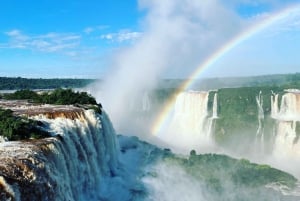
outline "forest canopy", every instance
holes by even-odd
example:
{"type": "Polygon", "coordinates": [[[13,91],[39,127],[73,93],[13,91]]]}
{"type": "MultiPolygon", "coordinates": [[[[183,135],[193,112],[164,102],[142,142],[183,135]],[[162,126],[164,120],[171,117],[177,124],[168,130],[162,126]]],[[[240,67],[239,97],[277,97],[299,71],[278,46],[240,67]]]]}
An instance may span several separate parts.
{"type": "Polygon", "coordinates": [[[95,79],[56,79],[58,78],[52,79],[36,79],[32,78],[10,77],[0,77],[0,90],[11,90],[32,89],[45,89],[66,88],[79,88],[84,87],[91,83],[95,81],[95,79]]]}
{"type": "Polygon", "coordinates": [[[38,126],[39,122],[37,121],[31,120],[27,118],[13,115],[13,111],[6,109],[4,109],[0,108],[0,135],[10,141],[13,140],[22,140],[32,138],[40,138],[49,136],[49,133],[38,128],[38,126]]]}
{"type": "Polygon", "coordinates": [[[29,90],[25,89],[26,90],[20,90],[10,94],[4,94],[3,97],[4,99],[13,100],[24,100],[26,99],[36,103],[51,104],[63,105],[76,104],[97,104],[95,98],[90,95],[86,92],[76,92],[71,89],[63,89],[59,88],[52,91],[44,92],[40,94],[34,91],[29,90]]]}

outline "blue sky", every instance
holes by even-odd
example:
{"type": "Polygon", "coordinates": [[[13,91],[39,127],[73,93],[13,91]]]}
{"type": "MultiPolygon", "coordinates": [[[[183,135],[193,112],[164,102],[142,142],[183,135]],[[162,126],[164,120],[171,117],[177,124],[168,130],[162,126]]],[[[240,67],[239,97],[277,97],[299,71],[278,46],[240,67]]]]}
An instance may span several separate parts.
{"type": "MultiPolygon", "coordinates": [[[[123,66],[119,63],[126,63],[131,57],[130,70],[136,64],[138,68],[143,68],[143,62],[157,65],[162,58],[169,62],[163,62],[162,72],[155,72],[165,77],[187,77],[200,64],[202,59],[208,56],[221,45],[244,28],[267,15],[298,1],[261,0],[212,0],[207,7],[192,3],[188,1],[175,1],[171,3],[161,3],[157,0],[87,0],[42,0],[38,1],[32,0],[23,1],[11,0],[2,0],[0,8],[0,76],[43,77],[71,77],[100,78],[108,74],[111,70],[123,66]],[[177,37],[177,33],[187,26],[181,26],[181,19],[188,20],[194,26],[205,26],[212,29],[205,36],[208,44],[213,44],[204,51],[202,47],[191,48],[192,40],[183,41],[183,37],[195,38],[195,41],[202,30],[194,27],[192,34],[177,37]],[[164,45],[169,46],[186,44],[186,48],[179,51],[177,56],[187,56],[178,62],[172,58],[177,57],[174,48],[165,49],[164,45]],[[212,15],[207,9],[220,10],[226,17],[225,23],[214,19],[222,18],[218,14],[212,15]],[[201,20],[198,19],[199,15],[184,17],[189,13],[183,10],[190,8],[190,12],[201,13],[201,20]],[[144,45],[152,46],[156,42],[158,50],[149,51],[144,45]],[[135,61],[135,51],[139,53],[139,60],[135,61]],[[161,48],[166,54],[161,58],[161,48]],[[167,27],[172,24],[169,34],[167,27]],[[190,50],[198,54],[188,54],[190,50]],[[165,43],[166,39],[171,41],[165,43]],[[170,16],[175,18],[170,20],[170,16]]],[[[208,70],[203,74],[209,76],[226,76],[297,72],[300,65],[297,53],[300,41],[299,23],[295,25],[292,29],[281,31],[276,34],[269,34],[279,30],[278,26],[255,37],[226,55],[223,60],[208,70]],[[285,51],[274,51],[274,49],[280,49],[285,51]]],[[[200,46],[207,43],[195,44],[200,46]]],[[[286,23],[279,26],[286,27],[286,23]]]]}

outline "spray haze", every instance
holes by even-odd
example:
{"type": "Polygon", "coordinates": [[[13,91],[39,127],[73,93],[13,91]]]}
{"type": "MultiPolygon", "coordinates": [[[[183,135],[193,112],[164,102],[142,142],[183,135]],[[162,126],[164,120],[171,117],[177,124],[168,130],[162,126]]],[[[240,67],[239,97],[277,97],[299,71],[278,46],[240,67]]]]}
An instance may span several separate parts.
{"type": "Polygon", "coordinates": [[[226,40],[238,31],[241,27],[239,17],[227,9],[221,4],[214,0],[213,1],[175,0],[159,1],[139,0],[140,9],[145,10],[146,14],[141,23],[143,30],[140,38],[133,44],[129,47],[119,50],[115,55],[112,62],[113,68],[107,75],[106,80],[102,88],[103,90],[98,97],[103,102],[116,126],[117,130],[123,131],[130,126],[128,122],[131,102],[133,98],[140,97],[142,100],[142,94],[146,91],[155,87],[157,79],[165,77],[187,77],[200,62],[226,40]]]}

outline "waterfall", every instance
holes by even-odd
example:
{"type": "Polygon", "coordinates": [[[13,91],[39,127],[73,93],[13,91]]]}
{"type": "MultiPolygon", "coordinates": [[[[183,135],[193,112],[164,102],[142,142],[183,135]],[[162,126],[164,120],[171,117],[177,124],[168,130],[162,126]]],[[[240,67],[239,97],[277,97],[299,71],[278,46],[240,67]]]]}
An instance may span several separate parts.
{"type": "Polygon", "coordinates": [[[296,132],[296,122],[288,121],[280,121],[282,122],[278,122],[277,129],[277,135],[275,140],[274,153],[276,155],[280,157],[283,157],[297,155],[299,156],[300,152],[300,143],[296,142],[297,135],[296,132]]]}
{"type": "Polygon", "coordinates": [[[218,109],[217,97],[217,93],[215,93],[214,96],[213,100],[212,115],[209,119],[208,117],[207,130],[207,134],[209,137],[210,140],[212,138],[213,130],[213,129],[215,125],[215,120],[218,119],[218,112],[217,107],[218,109]]]}
{"type": "MultiPolygon", "coordinates": [[[[278,157],[299,157],[300,153],[300,143],[298,139],[300,134],[300,133],[297,133],[297,124],[300,120],[300,93],[291,91],[288,90],[282,97],[281,103],[277,115],[272,116],[276,121],[276,132],[274,145],[273,154],[278,157]]],[[[275,96],[276,100],[275,98],[274,105],[277,98],[278,100],[278,96],[275,96]]],[[[272,113],[273,115],[273,110],[272,113]]]]}
{"type": "Polygon", "coordinates": [[[6,182],[7,189],[13,189],[14,192],[13,199],[18,200],[18,196],[25,200],[102,200],[99,190],[103,187],[103,179],[106,177],[115,177],[118,166],[118,146],[114,130],[108,117],[104,111],[100,114],[94,112],[94,110],[85,110],[76,114],[77,118],[72,119],[63,117],[49,118],[45,115],[40,115],[31,117],[43,123],[44,129],[52,133],[55,137],[25,142],[9,142],[1,143],[1,148],[5,153],[1,153],[0,156],[2,163],[9,155],[17,165],[12,165],[3,163],[0,167],[2,173],[6,170],[11,171],[10,175],[21,170],[23,176],[20,178],[17,176],[8,180],[4,178],[4,182],[0,182],[0,185],[6,182]]]}
{"type": "Polygon", "coordinates": [[[280,118],[288,121],[292,121],[295,120],[300,121],[300,94],[299,92],[295,93],[289,92],[282,96],[282,99],[280,107],[279,114],[280,118]]]}
{"type": "Polygon", "coordinates": [[[192,149],[198,150],[202,147],[206,147],[211,145],[212,141],[211,136],[211,128],[213,124],[213,118],[217,116],[217,109],[216,111],[217,103],[217,98],[214,98],[214,104],[213,113],[214,113],[213,117],[209,117],[208,104],[209,96],[209,92],[197,91],[189,91],[180,93],[177,97],[174,109],[173,117],[170,124],[166,135],[162,136],[163,140],[172,145],[177,149],[182,149],[183,152],[189,151],[192,149]]]}
{"type": "Polygon", "coordinates": [[[264,119],[263,101],[262,95],[262,91],[260,91],[258,96],[256,96],[256,101],[258,109],[258,127],[256,133],[256,140],[257,144],[259,142],[261,149],[261,151],[264,151],[264,125],[263,127],[264,119]]]}
{"type": "Polygon", "coordinates": [[[184,92],[178,95],[175,106],[174,117],[174,124],[176,125],[176,129],[180,130],[182,132],[188,133],[192,135],[196,135],[205,134],[205,121],[208,115],[208,107],[207,109],[208,103],[208,97],[209,93],[207,92],[201,92],[191,91],[189,92],[184,92]]]}
{"type": "Polygon", "coordinates": [[[217,92],[216,94],[215,92],[213,101],[213,105],[212,112],[213,110],[212,118],[214,119],[218,118],[218,111],[217,110],[218,106],[217,101],[217,92]]]}
{"type": "Polygon", "coordinates": [[[278,106],[278,94],[274,94],[272,91],[271,102],[271,116],[272,118],[276,118],[276,117],[278,114],[279,109],[278,106]]]}

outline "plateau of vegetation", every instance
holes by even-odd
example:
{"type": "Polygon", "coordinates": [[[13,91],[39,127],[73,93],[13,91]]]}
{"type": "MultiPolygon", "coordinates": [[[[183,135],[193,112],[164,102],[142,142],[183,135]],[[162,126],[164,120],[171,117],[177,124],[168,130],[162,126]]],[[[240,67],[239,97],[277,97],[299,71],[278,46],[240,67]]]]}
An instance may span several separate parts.
{"type": "MultiPolygon", "coordinates": [[[[231,88],[248,87],[269,86],[276,87],[280,87],[284,86],[289,88],[293,87],[300,86],[300,73],[296,73],[292,74],[286,74],[264,75],[259,76],[239,77],[221,77],[207,78],[193,81],[193,87],[198,90],[211,90],[223,88],[231,88]]],[[[182,84],[186,82],[186,79],[168,79],[162,80],[159,84],[159,88],[179,88],[182,84]]]]}
{"type": "Polygon", "coordinates": [[[26,90],[20,90],[10,94],[4,94],[2,98],[10,100],[24,100],[26,99],[36,103],[51,104],[63,105],[78,104],[91,104],[96,105],[97,103],[94,97],[93,97],[86,92],[76,92],[71,89],[63,89],[59,88],[52,91],[44,92],[40,94],[34,91],[29,90],[25,89],[26,90]]]}
{"type": "MultiPolygon", "coordinates": [[[[26,90],[20,90],[10,94],[4,94],[1,98],[9,100],[27,100],[36,103],[48,104],[65,105],[75,104],[84,105],[91,105],[88,109],[93,109],[97,112],[101,114],[101,104],[97,104],[95,98],[85,92],[75,92],[71,89],[62,89],[60,88],[55,90],[41,93],[42,94],[37,93],[37,92],[25,89],[26,90]]],[[[41,122],[36,121],[23,117],[13,115],[13,111],[5,109],[0,109],[0,136],[2,136],[8,140],[22,140],[32,138],[41,138],[49,136],[48,132],[43,131],[41,128],[41,122]]]]}
{"type": "Polygon", "coordinates": [[[283,195],[279,192],[265,186],[272,185],[270,184],[281,186],[291,190],[296,186],[297,179],[291,175],[287,173],[271,167],[267,165],[263,165],[252,163],[245,159],[235,159],[225,155],[213,154],[205,154],[197,155],[195,151],[191,151],[189,158],[183,158],[173,155],[168,155],[163,159],[165,163],[171,167],[180,167],[189,175],[198,181],[201,181],[203,188],[207,193],[211,195],[211,199],[218,201],[225,200],[238,201],[243,200],[245,201],[260,200],[264,198],[263,200],[269,201],[281,198],[280,200],[286,200],[283,195]]]}
{"type": "Polygon", "coordinates": [[[0,90],[10,90],[31,89],[45,89],[66,88],[79,88],[84,87],[88,85],[95,81],[94,79],[42,79],[25,78],[17,77],[0,77],[0,90]]]}

